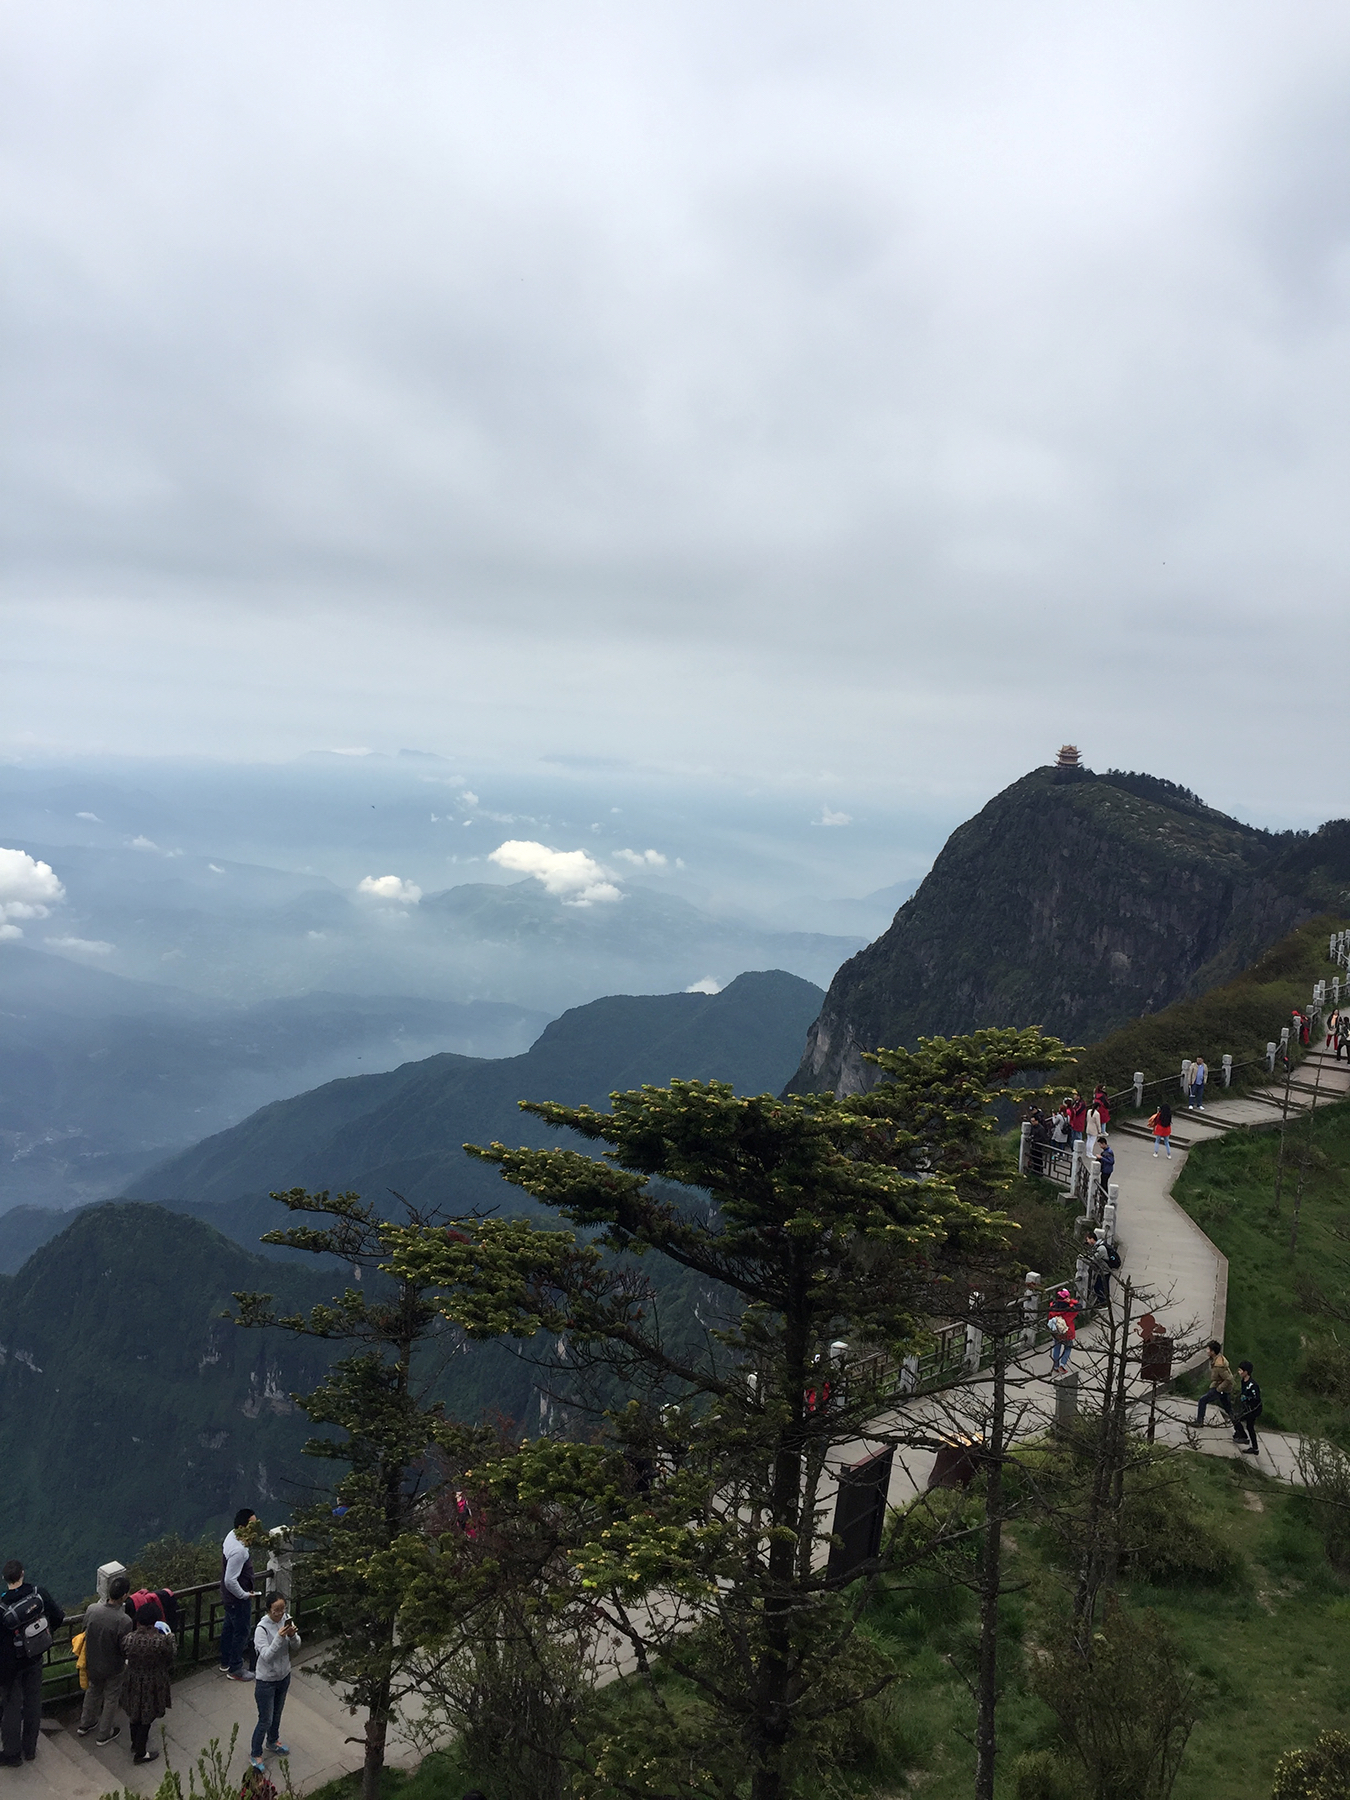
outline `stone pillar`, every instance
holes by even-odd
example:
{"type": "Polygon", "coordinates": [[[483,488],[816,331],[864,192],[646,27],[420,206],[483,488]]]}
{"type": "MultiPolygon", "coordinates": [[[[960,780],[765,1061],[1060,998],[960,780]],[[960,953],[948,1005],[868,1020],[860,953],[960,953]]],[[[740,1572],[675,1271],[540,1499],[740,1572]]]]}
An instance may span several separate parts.
{"type": "Polygon", "coordinates": [[[1038,1322],[1042,1275],[1036,1271],[1027,1271],[1024,1280],[1024,1288],[1022,1298],[1023,1325],[1020,1335],[1020,1348],[1024,1354],[1029,1354],[1034,1350],[1038,1322]]]}
{"type": "Polygon", "coordinates": [[[913,1394],[917,1387],[919,1375],[919,1358],[915,1355],[909,1355],[902,1360],[899,1376],[898,1386],[901,1397],[913,1394]]]}
{"type": "Polygon", "coordinates": [[[100,1601],[106,1602],[108,1598],[108,1589],[111,1582],[115,1577],[126,1573],[125,1567],[120,1562],[114,1561],[100,1565],[96,1573],[96,1590],[100,1601]]]}
{"type": "MultiPolygon", "coordinates": [[[[1115,1203],[1112,1199],[1103,1207],[1102,1230],[1106,1240],[1109,1244],[1114,1244],[1116,1231],[1117,1217],[1117,1208],[1115,1203]]],[[[1113,1184],[1112,1191],[1114,1195],[1115,1189],[1113,1184]]]]}
{"type": "Polygon", "coordinates": [[[1075,1276],[1075,1285],[1080,1303],[1086,1305],[1088,1296],[1089,1266],[1086,1257],[1079,1256],[1076,1263],[1075,1276]]]}
{"type": "Polygon", "coordinates": [[[1135,1092],[1135,1104],[1137,1108],[1142,1108],[1143,1102],[1144,1072],[1138,1070],[1134,1072],[1133,1080],[1135,1092]]]}
{"type": "Polygon", "coordinates": [[[1181,1064],[1180,1079],[1181,1091],[1184,1097],[1189,1089],[1191,1078],[1191,1072],[1193,1065],[1189,1059],[1183,1059],[1181,1064]]]}
{"type": "Polygon", "coordinates": [[[1032,1128],[1030,1121],[1024,1121],[1021,1126],[1018,1154],[1018,1174],[1025,1174],[1027,1168],[1032,1128]]]}
{"type": "Polygon", "coordinates": [[[1226,1089],[1231,1086],[1233,1063],[1232,1054],[1225,1053],[1222,1057],[1223,1085],[1226,1089]]]}
{"type": "MultiPolygon", "coordinates": [[[[964,1366],[968,1373],[975,1374],[979,1369],[983,1345],[983,1334],[973,1321],[968,1321],[965,1330],[964,1353],[964,1366]]],[[[976,1307],[983,1297],[978,1293],[973,1293],[970,1297],[970,1306],[976,1307]]]]}
{"type": "Polygon", "coordinates": [[[1066,1432],[1071,1429],[1078,1410],[1078,1374],[1072,1371],[1054,1384],[1055,1398],[1055,1411],[1054,1426],[1057,1431],[1066,1432]]]}
{"type": "Polygon", "coordinates": [[[1278,1046],[1272,1041],[1267,1043],[1266,1050],[1266,1057],[1268,1072],[1273,1073],[1278,1046]]]}

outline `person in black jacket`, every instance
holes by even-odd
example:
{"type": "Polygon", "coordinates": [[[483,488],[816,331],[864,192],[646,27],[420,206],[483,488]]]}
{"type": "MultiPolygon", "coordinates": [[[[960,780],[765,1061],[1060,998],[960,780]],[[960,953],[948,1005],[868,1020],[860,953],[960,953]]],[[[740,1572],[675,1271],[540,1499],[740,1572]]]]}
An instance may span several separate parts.
{"type": "MultiPolygon", "coordinates": [[[[43,1660],[41,1654],[29,1658],[12,1631],[0,1629],[0,1762],[0,1766],[15,1767],[35,1759],[40,1730],[43,1660]]],[[[26,1581],[23,1564],[15,1558],[3,1564],[4,1592],[0,1596],[0,1608],[9,1608],[35,1594],[40,1598],[48,1627],[52,1630],[64,1622],[64,1612],[47,1590],[26,1581]]]]}
{"type": "Polygon", "coordinates": [[[1238,1366],[1240,1377],[1240,1386],[1234,1410],[1234,1441],[1240,1445],[1243,1453],[1258,1455],[1257,1421],[1263,1410],[1261,1390],[1254,1377],[1253,1364],[1249,1361],[1241,1361],[1238,1366]]]}

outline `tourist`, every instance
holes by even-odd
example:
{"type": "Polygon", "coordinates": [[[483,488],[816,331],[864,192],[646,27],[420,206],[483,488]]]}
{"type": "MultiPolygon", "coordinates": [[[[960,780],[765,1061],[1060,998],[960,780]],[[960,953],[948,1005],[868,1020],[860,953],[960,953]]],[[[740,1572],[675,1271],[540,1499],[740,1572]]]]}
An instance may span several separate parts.
{"type": "Polygon", "coordinates": [[[1350,1060],[1350,1012],[1339,1012],[1338,1017],[1335,1050],[1336,1060],[1339,1061],[1343,1048],[1349,1062],[1350,1060]]]}
{"type": "Polygon", "coordinates": [[[1096,1086],[1093,1097],[1093,1105],[1099,1114],[1103,1130],[1109,1125],[1111,1114],[1108,1097],[1103,1084],[1099,1082],[1096,1086]]]}
{"type": "Polygon", "coordinates": [[[264,1745],[275,1754],[289,1755],[288,1747],[280,1742],[280,1723],[291,1676],[291,1658],[302,1644],[295,1625],[288,1614],[286,1597],[278,1594],[272,1598],[254,1633],[256,1660],[255,1696],[258,1718],[252,1737],[251,1760],[253,1769],[266,1773],[262,1753],[264,1745]]]}
{"type": "Polygon", "coordinates": [[[1098,1305],[1107,1305],[1109,1300],[1110,1266],[1108,1248],[1104,1238],[1095,1230],[1089,1230],[1085,1238],[1084,1253],[1092,1280],[1094,1302],[1098,1305]]]}
{"type": "Polygon", "coordinates": [[[1104,1125],[1094,1102],[1087,1110],[1085,1117],[1085,1155],[1089,1161],[1095,1157],[1097,1141],[1101,1134],[1104,1125]]]}
{"type": "Polygon", "coordinates": [[[1192,1065],[1188,1105],[1192,1109],[1205,1110],[1203,1105],[1207,1068],[1202,1057],[1192,1065]]]}
{"type": "Polygon", "coordinates": [[[1072,1141],[1081,1142],[1085,1136],[1087,1120],[1087,1106],[1078,1090],[1075,1090],[1065,1103],[1069,1122],[1072,1141]]]}
{"type": "Polygon", "coordinates": [[[1216,1403],[1233,1423],[1232,1398],[1234,1385],[1231,1369],[1223,1355],[1221,1343],[1217,1340],[1210,1340],[1207,1346],[1209,1367],[1208,1390],[1199,1400],[1196,1421],[1197,1428],[1204,1425],[1208,1405],[1216,1403]]]}
{"type": "Polygon", "coordinates": [[[1338,1007],[1333,1009],[1327,1021],[1324,1049],[1331,1047],[1338,1036],[1340,1015],[1338,1007]]]}
{"type": "Polygon", "coordinates": [[[177,1643],[167,1624],[159,1618],[156,1608],[148,1602],[137,1608],[135,1627],[123,1641],[126,1664],[121,1701],[130,1724],[130,1736],[134,1763],[140,1765],[157,1760],[159,1752],[148,1748],[149,1731],[154,1721],[162,1717],[171,1705],[171,1669],[177,1654],[177,1643]]]}
{"type": "Polygon", "coordinates": [[[130,1589],[129,1578],[119,1574],[109,1581],[106,1600],[90,1606],[84,1615],[85,1665],[88,1683],[76,1735],[86,1736],[97,1727],[96,1744],[101,1747],[113,1741],[121,1732],[113,1722],[120,1698],[125,1667],[124,1640],[135,1627],[123,1604],[130,1589]]]}
{"type": "Polygon", "coordinates": [[[1110,1185],[1115,1163],[1115,1156],[1107,1135],[1104,1131],[1098,1141],[1096,1156],[1099,1186],[1103,1204],[1110,1199],[1110,1185]]]}
{"type": "Polygon", "coordinates": [[[1236,1400],[1236,1413],[1234,1439],[1242,1448],[1243,1453],[1258,1455],[1257,1421],[1263,1410],[1261,1390],[1254,1377],[1253,1365],[1249,1360],[1239,1362],[1240,1387],[1236,1400]]]}
{"type": "Polygon", "coordinates": [[[222,1543],[222,1575],[220,1584],[224,1613],[220,1642],[220,1671],[233,1680],[245,1681],[254,1678],[244,1667],[244,1654],[249,1641],[255,1583],[254,1572],[248,1545],[240,1535],[257,1519],[251,1508],[243,1507],[237,1511],[232,1529],[222,1543]]]}
{"type": "Polygon", "coordinates": [[[1155,1112],[1148,1121],[1154,1140],[1153,1156],[1158,1157],[1160,1147],[1165,1147],[1168,1160],[1171,1156],[1172,1115],[1170,1105],[1165,1102],[1160,1102],[1155,1112]]]}
{"type": "Polygon", "coordinates": [[[5,1628],[0,1629],[0,1766],[20,1767],[24,1761],[35,1761],[41,1722],[43,1654],[51,1642],[51,1631],[64,1621],[64,1612],[46,1589],[27,1582],[22,1562],[12,1558],[3,1565],[5,1592],[0,1598],[5,1628]]]}
{"type": "Polygon", "coordinates": [[[1048,1308],[1048,1320],[1052,1335],[1052,1375],[1061,1375],[1068,1372],[1070,1358],[1076,1337],[1076,1320],[1080,1304],[1068,1288],[1060,1288],[1052,1298],[1048,1308]]]}

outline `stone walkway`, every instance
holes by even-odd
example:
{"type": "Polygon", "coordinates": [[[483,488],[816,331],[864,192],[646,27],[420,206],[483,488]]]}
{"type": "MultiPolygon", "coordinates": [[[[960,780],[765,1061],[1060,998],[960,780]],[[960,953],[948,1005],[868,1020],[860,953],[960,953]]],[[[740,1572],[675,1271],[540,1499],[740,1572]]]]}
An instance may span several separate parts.
{"type": "MultiPolygon", "coordinates": [[[[211,1664],[174,1682],[172,1708],[151,1732],[151,1747],[162,1752],[158,1761],[139,1767],[133,1766],[125,1718],[119,1739],[99,1750],[92,1735],[82,1739],[76,1735],[80,1701],[60,1704],[44,1715],[42,1739],[35,1761],[17,1770],[3,1770],[4,1792],[30,1800],[94,1800],[121,1788],[152,1795],[165,1773],[165,1736],[169,1761],[182,1778],[186,1794],[188,1773],[214,1737],[226,1753],[232,1728],[239,1725],[232,1772],[242,1782],[256,1718],[252,1684],[229,1681],[211,1664]]],[[[363,1730],[364,1716],[350,1716],[327,1681],[306,1671],[312,1653],[298,1655],[284,1710],[282,1738],[290,1750],[289,1773],[296,1791],[307,1792],[362,1766],[363,1744],[349,1741],[363,1730]]],[[[396,1734],[391,1734],[387,1760],[396,1766],[413,1766],[422,1753],[396,1734]]],[[[270,1775],[280,1790],[283,1784],[276,1757],[268,1757],[270,1775]]]]}
{"type": "MultiPolygon", "coordinates": [[[[1350,1065],[1315,1049],[1298,1069],[1286,1095],[1283,1082],[1238,1098],[1212,1086],[1203,1112],[1190,1111],[1178,1093],[1171,1156],[1154,1155],[1151,1135],[1145,1129],[1115,1126],[1111,1133],[1119,1195],[1117,1233],[1123,1264],[1117,1283],[1126,1277],[1152,1298],[1154,1314],[1168,1334],[1200,1347],[1211,1338],[1224,1339],[1228,1271],[1226,1258],[1172,1197],[1173,1186],[1195,1144],[1236,1128],[1267,1128],[1278,1125],[1287,1102],[1290,1119],[1317,1105],[1350,1097],[1350,1065]]],[[[928,1396],[877,1424],[897,1434],[926,1423],[954,1437],[979,1435],[988,1391],[987,1379],[944,1397],[928,1396]]],[[[1211,1410],[1209,1425],[1194,1429],[1194,1403],[1166,1393],[1157,1402],[1157,1441],[1226,1457],[1242,1456],[1226,1419],[1211,1410]]],[[[1058,1384],[1051,1378],[1048,1347],[1020,1362],[1009,1399],[1028,1438],[1047,1430],[1056,1414],[1058,1384]]],[[[902,1505],[926,1487],[936,1455],[931,1450],[897,1452],[888,1495],[890,1505],[902,1505]]],[[[1288,1481],[1297,1481],[1300,1439],[1289,1434],[1259,1431],[1260,1456],[1248,1460],[1267,1474],[1288,1481]]],[[[1083,1390],[1099,1379],[1103,1356],[1094,1324],[1081,1331],[1072,1357],[1083,1390]]],[[[839,1458],[845,1467],[877,1452],[881,1439],[861,1440],[839,1458]]],[[[1139,1381],[1133,1386],[1137,1414],[1141,1419],[1149,1390],[1139,1381]]],[[[1206,1352],[1201,1347],[1174,1373],[1204,1364],[1206,1352]]],[[[1227,1345],[1234,1363],[1245,1351],[1242,1345],[1227,1345]]]]}

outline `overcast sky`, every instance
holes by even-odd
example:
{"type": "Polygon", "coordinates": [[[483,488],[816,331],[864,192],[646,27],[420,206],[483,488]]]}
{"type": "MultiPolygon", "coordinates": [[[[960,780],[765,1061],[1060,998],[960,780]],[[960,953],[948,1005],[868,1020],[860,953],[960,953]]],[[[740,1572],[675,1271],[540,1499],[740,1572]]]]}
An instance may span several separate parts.
{"type": "Polygon", "coordinates": [[[0,19],[6,579],[0,753],[166,752],[269,759],[323,746],[418,747],[462,757],[594,756],[778,782],[842,810],[881,794],[965,811],[1071,738],[1094,765],[1152,769],[1262,823],[1306,823],[1346,810],[1343,703],[1325,683],[1349,655],[1350,14],[1343,5],[817,4],[461,4],[17,2],[0,19]]]}

